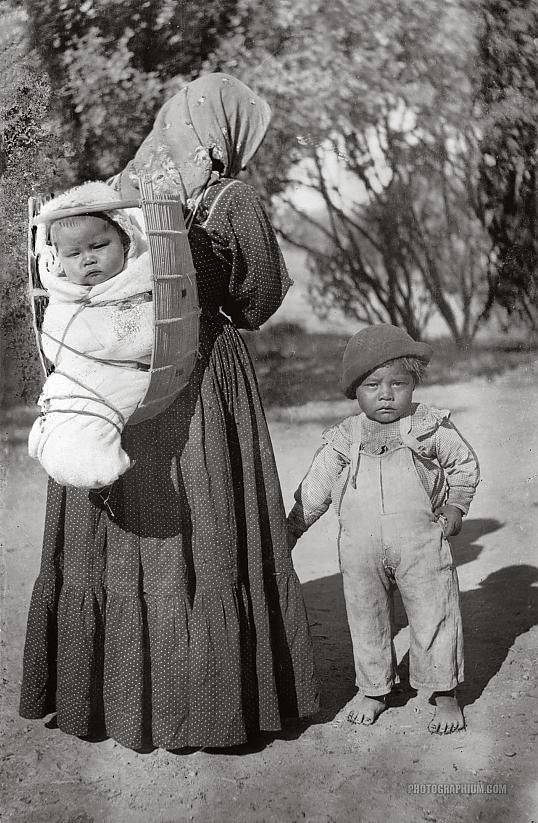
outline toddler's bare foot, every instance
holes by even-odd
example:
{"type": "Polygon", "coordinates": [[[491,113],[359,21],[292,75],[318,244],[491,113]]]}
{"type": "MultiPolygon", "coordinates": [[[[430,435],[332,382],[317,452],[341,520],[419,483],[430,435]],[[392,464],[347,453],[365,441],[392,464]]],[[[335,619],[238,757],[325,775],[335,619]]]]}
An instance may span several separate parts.
{"type": "Polygon", "coordinates": [[[359,694],[348,703],[348,709],[347,718],[349,722],[356,724],[372,725],[380,714],[387,708],[386,703],[386,695],[375,697],[359,694]]]}
{"type": "Polygon", "coordinates": [[[448,692],[437,692],[432,695],[432,699],[436,708],[434,715],[428,726],[430,733],[443,735],[452,733],[466,728],[462,710],[459,705],[454,691],[448,692]]]}

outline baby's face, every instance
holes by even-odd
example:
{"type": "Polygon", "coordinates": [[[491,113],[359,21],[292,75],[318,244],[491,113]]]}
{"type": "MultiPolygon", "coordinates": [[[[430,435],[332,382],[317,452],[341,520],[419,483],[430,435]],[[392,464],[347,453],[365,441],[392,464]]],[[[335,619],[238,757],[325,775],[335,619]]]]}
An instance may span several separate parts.
{"type": "Polygon", "coordinates": [[[121,272],[124,266],[125,252],[119,232],[107,222],[99,217],[83,216],[72,222],[54,227],[54,241],[60,262],[67,278],[71,282],[79,285],[94,286],[107,281],[121,272]]]}
{"type": "Polygon", "coordinates": [[[399,363],[395,362],[380,367],[368,375],[357,388],[356,394],[360,407],[367,417],[380,423],[391,423],[410,413],[412,405],[412,397],[415,385],[413,376],[399,363]]]}

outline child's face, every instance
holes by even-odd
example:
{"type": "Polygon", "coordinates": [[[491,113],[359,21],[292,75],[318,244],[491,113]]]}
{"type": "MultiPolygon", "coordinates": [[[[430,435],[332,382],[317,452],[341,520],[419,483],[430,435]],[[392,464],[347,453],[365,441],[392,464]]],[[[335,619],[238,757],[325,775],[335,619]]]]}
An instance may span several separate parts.
{"type": "Polygon", "coordinates": [[[391,423],[411,413],[412,397],[415,385],[413,376],[397,361],[378,368],[367,376],[357,388],[356,394],[360,407],[367,417],[380,423],[391,423]]]}
{"type": "Polygon", "coordinates": [[[79,285],[93,286],[107,281],[119,273],[124,268],[125,252],[119,232],[107,222],[98,217],[85,216],[72,223],[55,227],[54,232],[54,241],[60,262],[68,280],[79,285]]]}

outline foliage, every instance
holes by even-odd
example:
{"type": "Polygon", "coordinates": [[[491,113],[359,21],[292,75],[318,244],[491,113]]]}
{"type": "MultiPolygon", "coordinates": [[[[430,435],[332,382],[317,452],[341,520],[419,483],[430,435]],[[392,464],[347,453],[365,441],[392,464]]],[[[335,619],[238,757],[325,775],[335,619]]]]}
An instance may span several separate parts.
{"type": "Polygon", "coordinates": [[[57,189],[80,180],[113,174],[135,153],[162,101],[182,83],[203,71],[227,70],[246,81],[271,101],[274,125],[248,173],[272,207],[282,235],[307,251],[315,275],[313,299],[320,314],[336,304],[359,321],[394,321],[420,337],[433,311],[440,313],[457,344],[466,346],[497,303],[534,320],[536,304],[536,65],[534,40],[538,14],[534,0],[247,0],[51,0],[0,0],[3,22],[0,43],[3,82],[0,109],[5,126],[1,166],[0,215],[3,225],[1,271],[3,343],[19,353],[20,372],[26,371],[33,394],[35,367],[25,291],[26,197],[31,190],[57,189]]]}
{"type": "Polygon", "coordinates": [[[458,2],[399,0],[336,0],[332,3],[282,0],[274,6],[273,53],[257,44],[249,51],[243,41],[240,60],[225,43],[218,56],[238,65],[246,80],[253,83],[271,100],[275,115],[272,135],[261,156],[262,173],[280,195],[282,231],[289,241],[307,250],[315,274],[318,309],[339,305],[350,315],[367,322],[389,321],[403,325],[414,335],[421,336],[434,307],[441,314],[454,338],[464,345],[476,334],[487,299],[487,279],[491,242],[479,218],[477,187],[480,152],[474,112],[473,67],[475,60],[475,18],[458,2]],[[297,190],[310,191],[310,200],[296,195],[297,190]],[[289,174],[292,162],[299,163],[299,173],[289,174]]]}
{"type": "Polygon", "coordinates": [[[156,111],[179,78],[189,78],[199,73],[204,59],[222,31],[226,29],[235,5],[234,0],[207,0],[203,4],[194,0],[57,0],[45,4],[40,0],[26,0],[25,4],[30,17],[32,41],[51,77],[62,105],[63,130],[76,144],[78,161],[77,176],[81,179],[109,176],[118,171],[132,155],[149,129],[156,111]]]}
{"type": "Polygon", "coordinates": [[[484,109],[482,146],[481,191],[485,221],[495,246],[497,262],[490,281],[490,305],[496,300],[511,313],[517,313],[536,326],[538,315],[538,215],[537,211],[538,87],[538,68],[536,54],[536,33],[538,29],[538,7],[535,0],[481,0],[480,61],[481,102],[484,109]]]}
{"type": "Polygon", "coordinates": [[[47,75],[40,70],[39,61],[26,42],[26,19],[22,10],[3,1],[0,5],[3,27],[0,36],[0,57],[3,82],[0,91],[0,117],[3,124],[2,147],[0,162],[0,220],[2,227],[0,246],[0,325],[2,332],[3,396],[6,392],[23,399],[36,398],[41,377],[38,366],[27,288],[27,268],[26,251],[28,196],[33,191],[47,192],[67,185],[70,180],[69,165],[73,152],[70,146],[56,136],[57,124],[51,110],[51,89],[47,75]]]}
{"type": "MultiPolygon", "coordinates": [[[[325,426],[329,426],[340,414],[335,404],[342,403],[341,417],[349,413],[350,401],[344,399],[340,385],[342,356],[349,338],[348,334],[313,332],[306,333],[302,327],[285,323],[267,324],[259,332],[246,332],[246,342],[254,362],[265,406],[272,409],[272,418],[282,415],[288,417],[286,408],[302,406],[301,419],[310,419],[311,414],[319,423],[319,415],[326,416],[325,426]],[[321,400],[325,408],[318,406],[321,400]],[[275,407],[281,407],[277,413],[275,407]]],[[[532,381],[533,365],[538,355],[536,344],[515,335],[501,338],[477,339],[471,348],[463,351],[448,337],[429,339],[433,349],[432,360],[426,372],[423,383],[427,385],[448,385],[467,382],[478,376],[492,380],[513,370],[519,370],[518,380],[524,382],[532,381]]]]}

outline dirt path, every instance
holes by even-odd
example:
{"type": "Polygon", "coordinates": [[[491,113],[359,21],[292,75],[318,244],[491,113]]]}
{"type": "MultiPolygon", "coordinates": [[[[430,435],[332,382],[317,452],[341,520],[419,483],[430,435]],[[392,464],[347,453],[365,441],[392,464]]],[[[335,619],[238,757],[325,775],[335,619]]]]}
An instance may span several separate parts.
{"type": "MultiPolygon", "coordinates": [[[[194,752],[177,756],[163,751],[139,755],[108,741],[91,744],[67,736],[39,721],[23,721],[16,715],[25,621],[31,587],[38,568],[45,488],[43,475],[24,456],[29,416],[17,411],[7,420],[1,444],[8,481],[3,495],[2,530],[4,584],[2,592],[2,745],[0,757],[4,797],[0,801],[0,819],[33,823],[111,823],[255,821],[259,823],[375,823],[395,818],[402,823],[425,821],[524,823],[538,822],[538,795],[534,754],[538,727],[538,691],[536,683],[538,600],[535,533],[538,508],[536,418],[538,414],[537,368],[526,367],[496,380],[422,389],[418,398],[452,409],[455,420],[480,455],[483,479],[469,518],[454,548],[460,579],[466,642],[466,683],[463,694],[468,730],[448,738],[431,737],[426,731],[431,709],[422,695],[412,698],[402,690],[396,707],[383,715],[372,729],[352,727],[341,719],[341,709],[354,692],[352,659],[335,547],[336,523],[328,513],[297,546],[294,556],[308,605],[322,687],[323,711],[311,724],[262,741],[256,747],[223,753],[194,752]]],[[[310,405],[270,413],[269,419],[287,505],[317,446],[322,429],[354,409],[349,402],[310,405]]],[[[397,636],[397,647],[405,669],[406,628],[397,636]]]]}

